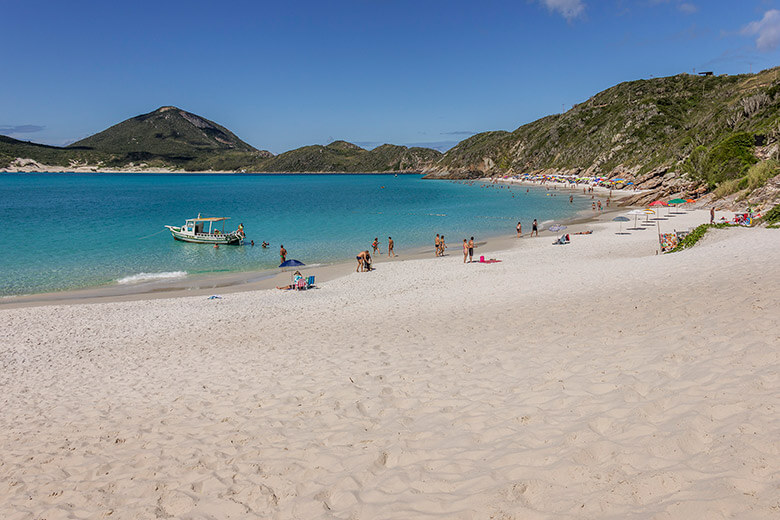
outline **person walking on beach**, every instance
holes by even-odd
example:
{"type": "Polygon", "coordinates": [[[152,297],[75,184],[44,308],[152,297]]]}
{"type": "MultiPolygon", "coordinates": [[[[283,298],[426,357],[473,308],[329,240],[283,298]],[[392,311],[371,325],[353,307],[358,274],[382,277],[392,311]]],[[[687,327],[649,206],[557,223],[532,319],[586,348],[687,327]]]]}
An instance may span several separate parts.
{"type": "Polygon", "coordinates": [[[280,248],[279,255],[280,253],[281,262],[279,263],[284,263],[286,259],[287,252],[283,245],[280,244],[280,248]]]}
{"type": "Polygon", "coordinates": [[[373,252],[375,254],[381,254],[381,251],[378,251],[379,244],[378,239],[376,236],[372,244],[373,252]]]}
{"type": "Polygon", "coordinates": [[[469,241],[468,244],[468,249],[469,263],[471,263],[473,259],[473,251],[475,246],[474,243],[474,237],[472,236],[469,241]]]}
{"type": "Polygon", "coordinates": [[[520,238],[522,235],[522,226],[520,221],[519,221],[516,226],[517,238],[520,238]]]}
{"type": "Polygon", "coordinates": [[[436,234],[435,239],[435,257],[441,256],[440,255],[440,247],[441,243],[439,234],[436,234]]]}
{"type": "Polygon", "coordinates": [[[710,224],[714,224],[715,218],[715,210],[714,205],[710,210],[710,224]]]}
{"type": "Polygon", "coordinates": [[[463,252],[464,258],[463,262],[465,263],[467,262],[468,254],[468,246],[467,239],[464,238],[463,241],[463,252]]]}
{"type": "Polygon", "coordinates": [[[388,256],[393,256],[393,257],[397,256],[394,252],[394,243],[391,237],[388,237],[388,256]]]}
{"type": "Polygon", "coordinates": [[[534,233],[538,238],[538,226],[537,219],[534,219],[532,225],[532,231],[531,236],[534,236],[534,233]]]}
{"type": "Polygon", "coordinates": [[[447,247],[444,239],[444,235],[442,235],[440,240],[440,244],[439,248],[440,254],[439,256],[444,256],[444,251],[446,248],[447,247]]]}

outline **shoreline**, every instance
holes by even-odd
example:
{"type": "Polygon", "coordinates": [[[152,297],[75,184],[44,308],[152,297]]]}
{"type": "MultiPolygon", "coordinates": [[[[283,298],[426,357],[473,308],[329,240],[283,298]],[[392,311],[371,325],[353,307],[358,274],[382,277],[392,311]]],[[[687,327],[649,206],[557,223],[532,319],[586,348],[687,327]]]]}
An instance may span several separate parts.
{"type": "MultiPolygon", "coordinates": [[[[374,272],[340,277],[315,290],[238,292],[218,301],[197,297],[103,304],[0,309],[7,333],[0,347],[3,412],[0,416],[0,480],[6,479],[0,514],[10,518],[117,516],[123,518],[189,517],[338,518],[626,518],[638,515],[663,518],[771,517],[777,506],[777,438],[780,431],[780,355],[775,347],[779,331],[780,281],[769,267],[780,262],[778,231],[764,228],[712,229],[693,249],[659,256],[654,228],[623,235],[608,214],[601,222],[588,222],[593,235],[571,235],[570,245],[554,246],[550,235],[495,254],[502,263],[464,265],[459,255],[379,264],[374,272]]],[[[691,228],[709,220],[707,210],[696,210],[661,221],[661,231],[691,228]]]]}
{"type": "MultiPolygon", "coordinates": [[[[52,292],[0,296],[0,310],[55,305],[71,305],[136,301],[230,294],[240,292],[274,289],[278,286],[289,284],[292,270],[284,271],[274,269],[198,275],[188,275],[180,279],[151,281],[125,285],[114,284],[52,292]]],[[[317,284],[334,280],[354,273],[355,264],[350,259],[331,263],[306,265],[298,269],[306,276],[315,275],[317,284]]],[[[398,256],[390,259],[384,254],[374,258],[373,267],[389,263],[425,259],[436,261],[428,247],[423,247],[398,250],[398,256]]],[[[516,247],[518,239],[514,234],[490,236],[477,242],[478,252],[487,253],[502,252],[516,247]]],[[[593,215],[589,215],[590,210],[583,210],[571,218],[560,222],[568,227],[589,225],[604,221],[607,215],[626,211],[631,208],[614,206],[593,215]]],[[[444,258],[459,256],[460,243],[453,243],[444,258]]],[[[538,237],[553,237],[557,234],[541,228],[538,237]]],[[[530,238],[529,224],[520,240],[530,238]]],[[[481,255],[475,254],[476,260],[481,255]]]]}

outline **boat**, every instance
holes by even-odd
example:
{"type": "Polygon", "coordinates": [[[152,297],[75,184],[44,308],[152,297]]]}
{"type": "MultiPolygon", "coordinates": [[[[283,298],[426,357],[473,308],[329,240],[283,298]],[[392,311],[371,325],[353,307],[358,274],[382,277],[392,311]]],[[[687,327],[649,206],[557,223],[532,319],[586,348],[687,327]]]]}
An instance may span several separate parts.
{"type": "Polygon", "coordinates": [[[224,231],[225,222],[231,217],[203,217],[199,214],[197,218],[187,219],[184,225],[180,227],[165,225],[170,231],[175,240],[194,243],[199,243],[223,245],[241,245],[245,236],[243,231],[243,227],[241,224],[238,230],[227,232],[224,231]],[[222,224],[221,229],[218,229],[220,221],[222,224]]]}

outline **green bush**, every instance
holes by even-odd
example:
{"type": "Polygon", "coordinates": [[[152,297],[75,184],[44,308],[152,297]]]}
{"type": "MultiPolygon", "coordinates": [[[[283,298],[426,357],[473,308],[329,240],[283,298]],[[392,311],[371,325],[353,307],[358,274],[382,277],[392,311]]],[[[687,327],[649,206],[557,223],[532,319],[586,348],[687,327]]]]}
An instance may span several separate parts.
{"type": "Polygon", "coordinates": [[[746,179],[747,181],[747,189],[752,191],[764,186],[768,179],[780,174],[780,164],[778,161],[770,159],[756,164],[750,167],[747,173],[746,179]]]}
{"type": "Polygon", "coordinates": [[[759,161],[753,154],[754,142],[753,136],[745,132],[740,132],[731,135],[713,147],[707,157],[705,169],[707,182],[713,186],[727,180],[743,177],[751,165],[759,161]]]}
{"type": "Polygon", "coordinates": [[[771,226],[777,226],[780,222],[780,204],[776,205],[770,210],[763,215],[762,220],[764,222],[771,226]]]}
{"type": "Polygon", "coordinates": [[[731,223],[725,223],[713,224],[703,224],[695,228],[692,232],[685,236],[671,252],[672,253],[681,251],[694,246],[706,233],[710,228],[718,228],[733,227],[731,223]]]}
{"type": "Polygon", "coordinates": [[[743,178],[741,179],[733,179],[721,182],[715,189],[713,193],[717,199],[726,197],[735,193],[741,189],[740,186],[741,183],[747,179],[743,178]]]}

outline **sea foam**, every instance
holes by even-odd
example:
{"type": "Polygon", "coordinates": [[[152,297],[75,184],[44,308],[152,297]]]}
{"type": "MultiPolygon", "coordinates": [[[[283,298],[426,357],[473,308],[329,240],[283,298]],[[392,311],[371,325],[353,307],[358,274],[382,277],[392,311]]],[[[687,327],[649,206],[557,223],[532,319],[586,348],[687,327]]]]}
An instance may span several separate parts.
{"type": "Polygon", "coordinates": [[[149,273],[141,273],[121,278],[117,280],[117,284],[128,284],[144,282],[156,280],[182,278],[187,275],[187,271],[175,271],[171,272],[149,273]]]}

